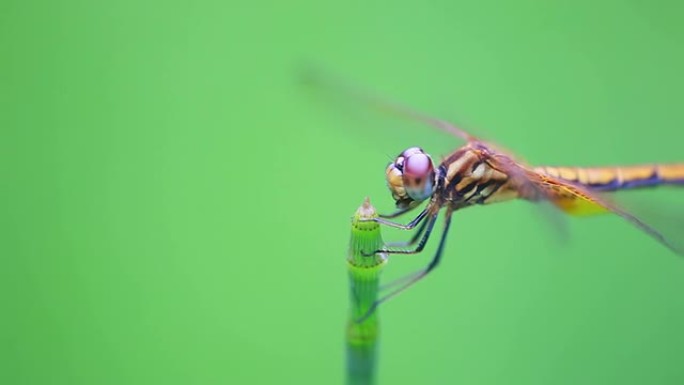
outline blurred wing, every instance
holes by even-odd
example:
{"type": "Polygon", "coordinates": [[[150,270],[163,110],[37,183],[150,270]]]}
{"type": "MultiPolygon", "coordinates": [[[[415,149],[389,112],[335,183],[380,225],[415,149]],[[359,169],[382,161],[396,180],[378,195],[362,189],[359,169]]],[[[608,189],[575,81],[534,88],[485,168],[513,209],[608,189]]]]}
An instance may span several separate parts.
{"type": "Polygon", "coordinates": [[[495,157],[495,167],[508,174],[514,184],[519,190],[522,198],[539,201],[544,200],[549,201],[559,209],[568,214],[581,216],[605,213],[613,213],[618,215],[663,244],[671,250],[680,255],[684,256],[684,225],[684,218],[680,218],[679,227],[673,228],[671,223],[667,226],[659,229],[673,232],[673,236],[666,237],[663,231],[659,231],[653,224],[658,222],[657,215],[647,222],[643,220],[610,199],[605,195],[575,184],[537,173],[519,164],[507,156],[500,155],[495,157]]]}
{"type": "Polygon", "coordinates": [[[367,90],[356,87],[350,83],[329,75],[326,75],[318,71],[309,70],[304,72],[303,79],[305,84],[343,95],[384,112],[388,113],[420,122],[448,133],[468,142],[475,140],[475,138],[464,130],[448,122],[425,114],[398,103],[393,102],[378,96],[367,90]]]}

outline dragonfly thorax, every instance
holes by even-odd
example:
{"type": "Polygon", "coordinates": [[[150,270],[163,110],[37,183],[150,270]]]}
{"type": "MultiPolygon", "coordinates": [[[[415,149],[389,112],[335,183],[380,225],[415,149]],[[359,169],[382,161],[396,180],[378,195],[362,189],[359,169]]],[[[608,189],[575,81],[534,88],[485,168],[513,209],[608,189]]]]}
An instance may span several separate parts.
{"type": "Polygon", "coordinates": [[[486,147],[470,144],[457,150],[444,160],[438,168],[442,170],[443,179],[442,188],[438,193],[442,199],[455,209],[473,205],[490,203],[512,199],[518,197],[518,191],[509,179],[509,175],[493,166],[492,163],[500,162],[502,157],[494,159],[486,147]]]}
{"type": "Polygon", "coordinates": [[[431,157],[419,147],[412,147],[399,154],[395,160],[387,166],[386,172],[387,184],[395,200],[398,207],[402,208],[426,200],[432,195],[436,181],[434,168],[431,157]]]}

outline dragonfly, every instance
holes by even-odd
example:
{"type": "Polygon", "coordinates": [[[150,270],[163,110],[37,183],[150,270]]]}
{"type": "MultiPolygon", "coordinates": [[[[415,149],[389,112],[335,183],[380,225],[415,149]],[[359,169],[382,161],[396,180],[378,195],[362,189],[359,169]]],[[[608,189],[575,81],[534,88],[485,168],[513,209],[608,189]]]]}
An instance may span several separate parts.
{"type": "Polygon", "coordinates": [[[608,198],[605,193],[667,185],[684,186],[684,163],[605,167],[575,167],[529,166],[493,143],[481,139],[452,123],[342,84],[323,79],[323,85],[332,86],[355,99],[384,111],[419,122],[452,135],[465,143],[437,164],[421,147],[411,147],[401,152],[387,167],[385,171],[387,185],[396,204],[397,211],[370,219],[382,225],[416,232],[409,241],[402,244],[403,248],[388,247],[366,254],[417,254],[423,251],[435,227],[440,212],[444,211],[444,224],[435,254],[424,268],[397,280],[384,287],[391,290],[373,304],[364,318],[371,314],[379,305],[415,284],[435,269],[440,263],[454,212],[471,206],[486,205],[520,199],[538,203],[548,203],[567,214],[581,216],[610,213],[620,216],[677,254],[684,255],[684,243],[682,239],[672,239],[608,198]],[[406,224],[391,220],[418,209],[424,204],[422,210],[406,224]],[[415,245],[411,250],[405,248],[415,245]]]}

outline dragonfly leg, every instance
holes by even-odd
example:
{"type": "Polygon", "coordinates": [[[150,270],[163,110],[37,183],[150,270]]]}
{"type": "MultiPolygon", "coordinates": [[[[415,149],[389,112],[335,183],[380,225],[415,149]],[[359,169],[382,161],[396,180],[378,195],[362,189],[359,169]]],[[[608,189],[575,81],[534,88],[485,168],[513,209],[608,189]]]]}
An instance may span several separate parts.
{"type": "Polygon", "coordinates": [[[416,206],[412,207],[408,207],[400,209],[392,213],[388,214],[380,214],[378,215],[380,218],[389,219],[395,218],[413,210],[416,206]]]}
{"type": "Polygon", "coordinates": [[[421,237],[421,236],[426,228],[426,226],[429,221],[423,221],[420,225],[418,229],[414,234],[409,241],[387,243],[386,245],[391,248],[397,247],[401,248],[402,247],[406,247],[414,245],[421,237]]]}
{"type": "Polygon", "coordinates": [[[386,249],[377,250],[376,253],[397,254],[417,254],[421,252],[424,248],[432,232],[435,222],[436,224],[437,215],[435,212],[430,218],[426,220],[424,233],[420,239],[420,241],[415,249],[386,249]]]}
{"type": "MultiPolygon", "coordinates": [[[[445,216],[445,222],[443,231],[437,251],[428,265],[424,268],[415,273],[409,275],[389,284],[389,286],[396,286],[400,284],[400,286],[374,302],[367,312],[359,319],[355,322],[362,322],[375,311],[380,304],[394,297],[413,285],[426,276],[439,264],[444,249],[446,237],[450,226],[452,210],[448,210],[445,216]]],[[[430,219],[434,223],[435,217],[430,219]]]]}
{"type": "Polygon", "coordinates": [[[370,253],[364,253],[363,256],[370,256],[374,255],[378,253],[389,254],[416,254],[421,252],[425,246],[429,238],[437,218],[437,213],[433,213],[426,221],[426,227],[418,245],[415,249],[403,250],[402,249],[394,250],[385,248],[374,251],[370,253]]]}
{"type": "Polygon", "coordinates": [[[376,218],[370,219],[367,221],[373,221],[387,226],[404,230],[410,230],[414,228],[424,219],[428,212],[428,208],[426,208],[415,218],[405,225],[403,224],[391,221],[381,218],[376,218]]]}

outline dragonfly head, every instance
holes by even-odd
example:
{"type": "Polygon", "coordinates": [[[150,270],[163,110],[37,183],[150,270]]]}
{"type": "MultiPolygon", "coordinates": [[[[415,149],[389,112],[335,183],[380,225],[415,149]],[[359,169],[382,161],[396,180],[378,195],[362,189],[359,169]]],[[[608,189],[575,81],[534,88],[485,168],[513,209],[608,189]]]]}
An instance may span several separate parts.
{"type": "Polygon", "coordinates": [[[386,172],[387,184],[399,208],[405,208],[416,204],[429,198],[432,194],[435,184],[435,174],[432,159],[421,148],[413,147],[404,151],[391,163],[387,167],[386,172]]]}

